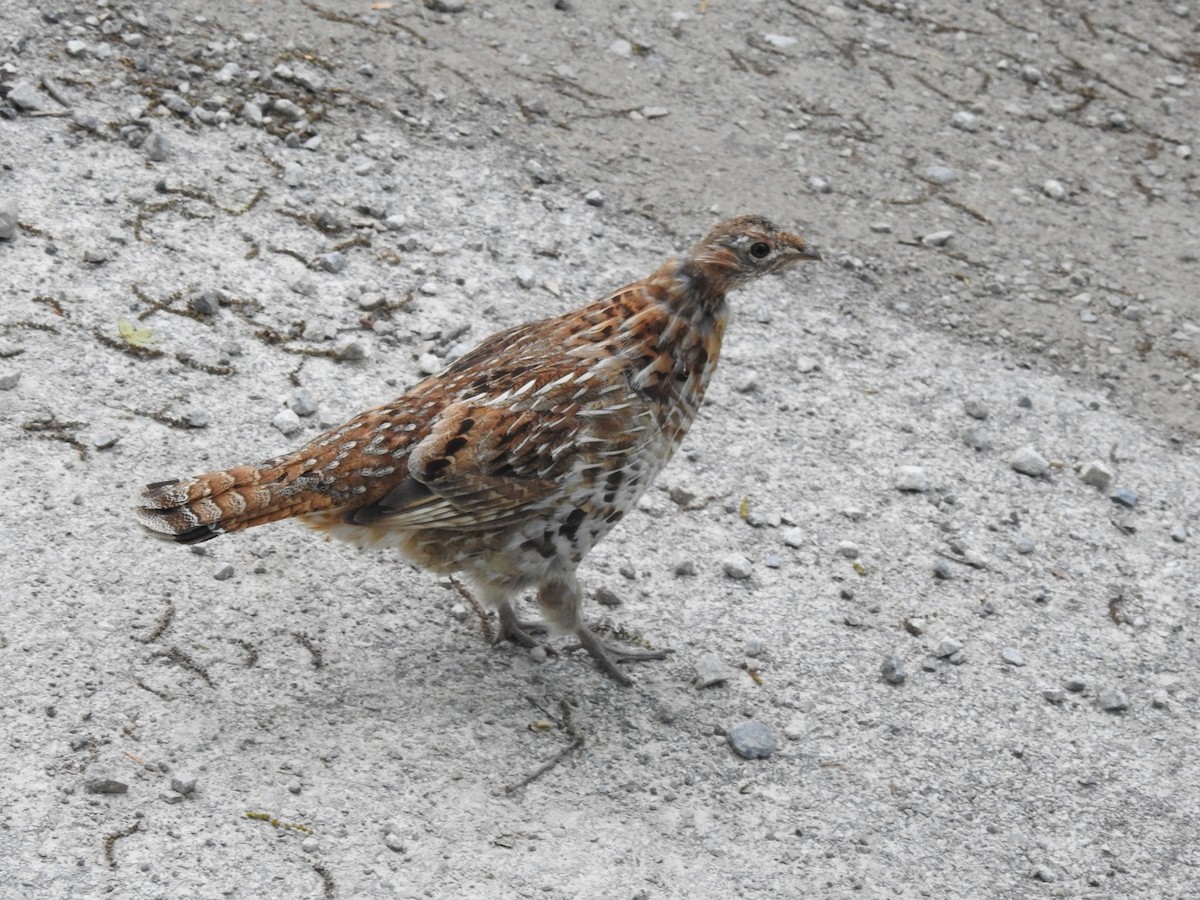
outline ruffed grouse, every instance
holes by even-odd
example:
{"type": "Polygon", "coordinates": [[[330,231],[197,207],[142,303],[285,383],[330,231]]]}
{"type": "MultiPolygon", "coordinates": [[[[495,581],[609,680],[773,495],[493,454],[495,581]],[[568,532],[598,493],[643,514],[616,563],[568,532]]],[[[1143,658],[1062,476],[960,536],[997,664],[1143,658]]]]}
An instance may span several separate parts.
{"type": "Polygon", "coordinates": [[[614,662],[656,656],[607,647],[582,621],[576,569],[589,550],[627,513],[671,458],[693,421],[716,365],[729,313],[727,292],[797,261],[821,258],[801,237],[782,231],[762,216],[746,215],[719,224],[683,258],[668,261],[654,274],[572,312],[502,331],[388,404],[366,411],[294,452],[263,463],[148,485],[136,511],[145,528],[186,545],[292,516],[330,535],[368,547],[392,547],[421,567],[440,573],[465,573],[481,600],[498,611],[502,636],[529,647],[535,644],[511,604],[523,590],[536,586],[539,605],[554,628],[573,633],[602,669],[622,685],[632,682],[614,662]]]}

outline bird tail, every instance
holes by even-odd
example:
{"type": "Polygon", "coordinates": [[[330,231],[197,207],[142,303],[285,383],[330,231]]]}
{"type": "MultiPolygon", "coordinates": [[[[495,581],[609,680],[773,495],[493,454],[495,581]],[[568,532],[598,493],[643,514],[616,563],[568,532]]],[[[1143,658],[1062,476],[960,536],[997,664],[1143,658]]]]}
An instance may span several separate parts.
{"type": "Polygon", "coordinates": [[[306,475],[301,460],[284,458],[263,466],[241,466],[224,471],[202,474],[188,481],[170,480],[147,485],[140,497],[136,513],[141,524],[156,535],[183,544],[199,543],[223,534],[327,508],[337,502],[329,494],[315,490],[314,478],[306,475]]]}

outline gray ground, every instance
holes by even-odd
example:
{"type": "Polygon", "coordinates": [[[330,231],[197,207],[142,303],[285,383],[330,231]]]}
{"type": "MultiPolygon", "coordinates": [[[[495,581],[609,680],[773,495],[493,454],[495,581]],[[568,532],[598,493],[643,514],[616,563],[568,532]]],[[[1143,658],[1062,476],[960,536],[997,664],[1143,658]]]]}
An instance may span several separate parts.
{"type": "Polygon", "coordinates": [[[101,3],[1,7],[0,91],[19,112],[0,119],[0,227],[16,207],[15,237],[0,244],[0,717],[0,897],[86,897],[1196,897],[1200,870],[1196,536],[1200,523],[1198,277],[1200,10],[1188,3],[733,2],[522,2],[179,2],[171,10],[101,3]],[[497,328],[568,309],[647,272],[725,215],[757,209],[808,235],[828,260],[742,292],[716,384],[684,451],[583,572],[622,604],[590,611],[675,652],[669,662],[636,666],[637,687],[621,690],[583,658],[486,647],[478,621],[445,581],[283,524],[190,550],[149,540],[129,513],[141,483],[268,457],[395,393],[497,328]],[[752,718],[779,741],[767,760],[736,756],[724,734],[752,718]],[[1048,464],[1036,478],[1013,470],[1011,455],[1031,445],[1048,464]],[[729,679],[702,690],[691,681],[716,655],[729,679]],[[897,490],[900,466],[922,466],[929,490],[897,490]],[[564,748],[583,742],[527,787],[505,791],[564,748]],[[890,652],[904,661],[907,681],[888,685],[879,668],[890,652]],[[1106,491],[1080,477],[1093,460],[1116,474],[1106,491]],[[285,411],[301,388],[319,408],[298,420],[285,411]],[[752,563],[748,580],[724,574],[731,553],[752,563]],[[1121,487],[1138,492],[1132,510],[1107,496],[1121,487]]]}

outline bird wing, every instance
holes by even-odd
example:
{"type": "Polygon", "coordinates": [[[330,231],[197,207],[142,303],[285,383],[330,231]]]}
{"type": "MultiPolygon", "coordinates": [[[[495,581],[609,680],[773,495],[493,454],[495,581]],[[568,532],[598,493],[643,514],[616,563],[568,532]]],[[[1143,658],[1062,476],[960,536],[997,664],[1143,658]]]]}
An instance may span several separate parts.
{"type": "Polygon", "coordinates": [[[569,489],[576,480],[586,486],[619,466],[647,440],[658,426],[650,411],[632,397],[616,360],[608,367],[578,366],[534,373],[523,385],[495,395],[484,392],[454,401],[441,410],[428,433],[413,446],[407,460],[408,476],[379,498],[348,515],[348,521],[407,529],[433,528],[472,529],[514,521],[557,492],[569,489]]]}

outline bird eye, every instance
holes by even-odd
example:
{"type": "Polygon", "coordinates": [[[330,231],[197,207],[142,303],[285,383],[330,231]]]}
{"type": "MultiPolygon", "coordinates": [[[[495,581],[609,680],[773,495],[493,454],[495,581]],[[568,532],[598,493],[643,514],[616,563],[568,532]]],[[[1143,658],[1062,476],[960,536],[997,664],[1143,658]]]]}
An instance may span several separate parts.
{"type": "Polygon", "coordinates": [[[759,241],[753,244],[750,248],[750,253],[752,257],[760,260],[766,258],[770,253],[770,247],[767,243],[759,241]]]}

